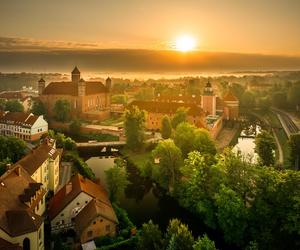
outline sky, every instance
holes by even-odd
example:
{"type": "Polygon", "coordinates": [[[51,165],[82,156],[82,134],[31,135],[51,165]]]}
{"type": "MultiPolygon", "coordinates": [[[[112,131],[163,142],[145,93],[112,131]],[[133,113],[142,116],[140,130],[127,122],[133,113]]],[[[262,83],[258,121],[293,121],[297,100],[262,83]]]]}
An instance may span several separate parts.
{"type": "MultiPolygon", "coordinates": [[[[119,49],[126,50],[149,50],[153,51],[164,50],[173,50],[176,39],[187,34],[196,40],[196,52],[251,54],[260,55],[282,56],[286,59],[300,57],[300,1],[296,0],[212,0],[208,1],[192,0],[90,0],[0,0],[0,59],[6,59],[9,51],[13,57],[24,52],[50,51],[65,50],[86,51],[119,49]]],[[[297,63],[294,68],[299,68],[297,63]]]]}
{"type": "Polygon", "coordinates": [[[287,54],[291,55],[300,54],[300,18],[299,14],[300,6],[300,0],[253,0],[249,1],[237,0],[215,1],[187,0],[183,1],[175,0],[159,0],[155,1],[141,0],[21,0],[0,0],[0,36],[5,38],[23,38],[37,40],[44,43],[54,41],[96,46],[104,48],[170,49],[176,38],[184,34],[192,35],[197,41],[197,49],[211,51],[250,53],[287,54]]]}

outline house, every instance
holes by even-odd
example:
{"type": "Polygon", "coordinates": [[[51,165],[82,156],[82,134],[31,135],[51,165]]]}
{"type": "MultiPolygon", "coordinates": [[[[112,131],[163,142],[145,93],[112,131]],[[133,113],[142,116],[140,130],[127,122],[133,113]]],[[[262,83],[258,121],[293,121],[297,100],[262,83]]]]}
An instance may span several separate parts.
{"type": "Polygon", "coordinates": [[[86,81],[81,78],[81,74],[77,67],[75,67],[71,74],[71,81],[61,82],[52,82],[46,85],[46,82],[41,78],[38,83],[38,90],[39,98],[44,105],[47,109],[47,112],[50,117],[53,117],[54,115],[53,111],[56,101],[61,100],[66,100],[69,102],[71,110],[71,117],[80,117],[86,119],[103,119],[109,117],[110,113],[110,91],[112,82],[110,78],[107,78],[105,85],[101,82],[93,81],[86,81]]]}
{"type": "Polygon", "coordinates": [[[59,183],[59,169],[60,161],[62,153],[62,149],[56,149],[56,143],[54,139],[50,139],[46,138],[40,145],[33,149],[25,156],[15,164],[23,167],[31,177],[33,179],[37,182],[43,184],[43,188],[48,192],[50,190],[56,193],[59,183]]]}
{"type": "Polygon", "coordinates": [[[150,130],[161,130],[161,124],[162,118],[166,115],[170,117],[170,120],[174,116],[178,108],[183,108],[187,109],[187,118],[188,122],[189,122],[197,127],[205,127],[205,114],[202,109],[195,104],[190,104],[174,102],[168,102],[146,101],[134,101],[128,106],[137,106],[138,108],[147,112],[146,121],[146,128],[150,130]]]}
{"type": "Polygon", "coordinates": [[[33,113],[16,112],[12,112],[7,111],[3,112],[0,112],[0,134],[7,136],[14,136],[18,138],[22,139],[26,141],[36,141],[40,139],[42,135],[48,132],[48,123],[44,119],[42,115],[38,116],[31,114],[33,113]]]}
{"type": "Polygon", "coordinates": [[[0,99],[7,101],[17,101],[21,103],[24,108],[24,111],[27,112],[30,110],[32,103],[31,95],[30,97],[26,92],[22,91],[4,91],[0,93],[0,99]]]}
{"type": "Polygon", "coordinates": [[[7,246],[3,249],[18,249],[15,247],[20,246],[24,250],[44,250],[44,222],[43,215],[45,211],[45,195],[46,193],[41,184],[34,181],[26,171],[21,166],[17,165],[12,169],[8,170],[5,174],[0,177],[0,246],[7,246]]]}
{"type": "Polygon", "coordinates": [[[85,242],[97,237],[105,235],[114,235],[116,231],[116,227],[118,223],[114,210],[109,200],[108,195],[103,186],[83,177],[76,173],[67,184],[58,191],[50,201],[49,212],[49,217],[51,221],[51,227],[53,232],[55,232],[72,228],[77,234],[79,239],[85,242]]]}

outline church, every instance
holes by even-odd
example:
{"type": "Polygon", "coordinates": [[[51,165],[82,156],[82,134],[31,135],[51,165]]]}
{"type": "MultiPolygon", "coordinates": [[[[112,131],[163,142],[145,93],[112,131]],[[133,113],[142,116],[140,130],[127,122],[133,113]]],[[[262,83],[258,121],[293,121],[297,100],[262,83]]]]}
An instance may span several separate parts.
{"type": "Polygon", "coordinates": [[[91,120],[100,120],[108,118],[110,114],[110,93],[112,82],[110,78],[106,78],[105,85],[101,82],[95,81],[85,81],[81,77],[79,69],[76,66],[71,73],[71,81],[61,82],[52,82],[47,85],[45,81],[42,77],[38,83],[38,93],[40,101],[42,102],[47,110],[49,117],[53,117],[54,115],[53,111],[56,101],[61,100],[67,100],[70,104],[72,118],[79,118],[91,120]]]}

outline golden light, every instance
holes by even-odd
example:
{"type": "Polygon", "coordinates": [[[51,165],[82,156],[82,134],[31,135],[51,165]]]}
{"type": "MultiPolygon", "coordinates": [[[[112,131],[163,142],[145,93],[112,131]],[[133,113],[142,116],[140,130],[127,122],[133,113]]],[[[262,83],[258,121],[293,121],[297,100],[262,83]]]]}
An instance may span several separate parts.
{"type": "Polygon", "coordinates": [[[175,49],[179,51],[184,52],[190,51],[196,48],[196,42],[194,38],[189,36],[183,36],[181,37],[180,37],[176,40],[175,49]]]}

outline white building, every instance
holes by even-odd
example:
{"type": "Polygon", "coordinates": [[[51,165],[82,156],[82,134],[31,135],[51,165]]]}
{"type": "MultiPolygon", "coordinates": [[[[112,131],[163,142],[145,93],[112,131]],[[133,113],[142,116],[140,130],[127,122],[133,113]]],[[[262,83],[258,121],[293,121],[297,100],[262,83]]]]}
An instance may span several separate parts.
{"type": "Polygon", "coordinates": [[[48,123],[44,120],[43,116],[38,116],[31,114],[20,112],[10,112],[6,111],[4,112],[0,112],[0,134],[7,136],[14,136],[21,139],[28,141],[36,141],[40,139],[42,135],[48,132],[48,123]]]}

